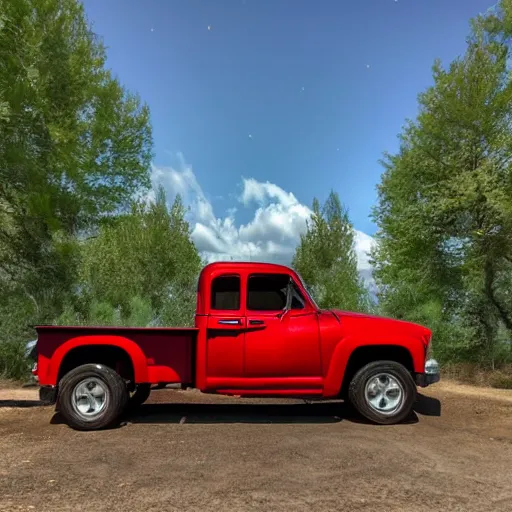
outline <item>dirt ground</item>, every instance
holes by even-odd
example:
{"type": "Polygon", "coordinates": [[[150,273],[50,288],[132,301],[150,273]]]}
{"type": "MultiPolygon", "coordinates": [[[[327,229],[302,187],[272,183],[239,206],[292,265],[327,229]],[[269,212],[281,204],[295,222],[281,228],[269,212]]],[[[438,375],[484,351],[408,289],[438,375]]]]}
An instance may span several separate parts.
{"type": "Polygon", "coordinates": [[[351,511],[512,511],[512,392],[473,388],[440,382],[421,395],[411,422],[397,426],[374,426],[358,420],[340,403],[306,403],[299,401],[246,400],[202,395],[196,392],[160,390],[119,428],[110,431],[79,433],[61,423],[51,407],[40,407],[34,389],[0,389],[0,511],[155,511],[351,511]]]}

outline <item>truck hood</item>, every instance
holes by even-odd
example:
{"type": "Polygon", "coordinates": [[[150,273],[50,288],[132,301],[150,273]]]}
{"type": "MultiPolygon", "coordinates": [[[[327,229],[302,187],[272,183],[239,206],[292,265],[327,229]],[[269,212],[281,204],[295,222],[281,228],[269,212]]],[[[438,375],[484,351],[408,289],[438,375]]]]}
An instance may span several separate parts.
{"type": "Polygon", "coordinates": [[[402,335],[407,335],[419,338],[427,345],[430,341],[432,334],[431,330],[424,326],[411,322],[361,313],[350,312],[339,310],[330,310],[340,321],[340,323],[359,329],[380,330],[392,331],[402,335]]]}

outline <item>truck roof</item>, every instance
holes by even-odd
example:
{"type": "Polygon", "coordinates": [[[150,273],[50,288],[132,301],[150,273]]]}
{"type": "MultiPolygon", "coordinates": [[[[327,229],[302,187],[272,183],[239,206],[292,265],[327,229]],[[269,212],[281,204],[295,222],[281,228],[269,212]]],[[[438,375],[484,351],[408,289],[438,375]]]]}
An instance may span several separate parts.
{"type": "Polygon", "coordinates": [[[233,270],[242,268],[249,267],[264,271],[265,270],[283,271],[287,273],[294,271],[291,268],[284,265],[277,264],[264,262],[244,261],[221,261],[217,262],[214,262],[207,265],[203,268],[203,272],[210,272],[219,268],[228,270],[231,269],[233,270]]]}
{"type": "Polygon", "coordinates": [[[295,276],[301,280],[297,273],[289,267],[282,265],[271,263],[262,262],[226,261],[220,261],[211,263],[205,266],[200,274],[197,285],[197,301],[196,314],[200,316],[208,314],[207,297],[210,293],[208,286],[211,285],[211,279],[215,276],[225,274],[237,274],[244,275],[256,273],[267,274],[283,274],[295,276]]]}

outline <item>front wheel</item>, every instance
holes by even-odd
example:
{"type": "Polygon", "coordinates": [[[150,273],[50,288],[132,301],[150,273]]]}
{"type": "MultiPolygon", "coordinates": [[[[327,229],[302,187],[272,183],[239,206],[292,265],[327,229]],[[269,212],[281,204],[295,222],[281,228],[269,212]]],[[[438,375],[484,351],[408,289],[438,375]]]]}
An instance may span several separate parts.
{"type": "Polygon", "coordinates": [[[113,426],[118,420],[128,401],[128,390],[122,377],[109,367],[99,364],[85,364],[72,370],[64,376],[60,383],[58,400],[60,412],[70,427],[79,430],[97,430],[113,426]]]}
{"type": "Polygon", "coordinates": [[[377,361],[368,364],[358,371],[353,378],[349,387],[349,400],[360,414],[374,423],[387,425],[403,422],[411,413],[416,397],[416,386],[409,371],[402,365],[393,361],[377,361]]]}

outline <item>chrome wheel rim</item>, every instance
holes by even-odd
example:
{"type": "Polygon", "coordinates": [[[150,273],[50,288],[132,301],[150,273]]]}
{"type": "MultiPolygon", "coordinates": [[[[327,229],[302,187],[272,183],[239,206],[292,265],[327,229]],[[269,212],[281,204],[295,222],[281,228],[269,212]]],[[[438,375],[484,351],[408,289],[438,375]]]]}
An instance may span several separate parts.
{"type": "Polygon", "coordinates": [[[394,414],[402,408],[405,393],[402,383],[394,376],[388,373],[380,373],[371,377],[367,382],[365,388],[365,398],[368,405],[374,410],[381,414],[388,415],[394,414]]]}
{"type": "Polygon", "coordinates": [[[74,411],[84,420],[91,421],[101,414],[107,407],[109,396],[109,392],[105,383],[101,380],[94,377],[90,377],[79,382],[75,387],[72,394],[72,403],[74,411]]]}

